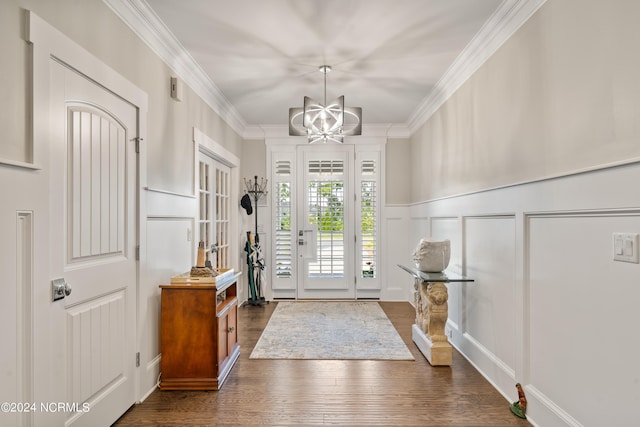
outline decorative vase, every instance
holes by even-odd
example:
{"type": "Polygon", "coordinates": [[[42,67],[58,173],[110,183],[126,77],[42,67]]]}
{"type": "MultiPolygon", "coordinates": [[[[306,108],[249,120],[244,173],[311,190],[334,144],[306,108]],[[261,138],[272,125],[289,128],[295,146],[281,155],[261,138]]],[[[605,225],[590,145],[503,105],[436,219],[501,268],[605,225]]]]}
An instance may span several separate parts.
{"type": "Polygon", "coordinates": [[[423,238],[413,252],[413,257],[417,269],[424,272],[443,272],[447,267],[450,260],[450,240],[434,241],[430,238],[423,238]]]}

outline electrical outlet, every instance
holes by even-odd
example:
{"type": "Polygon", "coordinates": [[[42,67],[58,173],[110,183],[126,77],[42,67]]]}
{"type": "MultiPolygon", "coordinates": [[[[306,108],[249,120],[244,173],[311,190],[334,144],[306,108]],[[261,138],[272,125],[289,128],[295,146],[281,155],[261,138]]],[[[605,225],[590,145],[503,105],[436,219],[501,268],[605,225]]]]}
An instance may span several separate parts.
{"type": "Polygon", "coordinates": [[[623,262],[636,263],[640,262],[639,256],[640,252],[638,247],[639,243],[639,233],[613,233],[613,257],[614,261],[619,261],[623,262]]]}

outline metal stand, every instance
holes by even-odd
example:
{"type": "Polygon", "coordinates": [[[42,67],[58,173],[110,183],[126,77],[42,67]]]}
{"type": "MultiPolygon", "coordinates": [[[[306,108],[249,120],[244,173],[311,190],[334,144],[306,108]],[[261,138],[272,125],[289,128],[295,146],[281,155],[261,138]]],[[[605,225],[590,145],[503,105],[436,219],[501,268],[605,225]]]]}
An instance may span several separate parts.
{"type": "Polygon", "coordinates": [[[249,296],[248,303],[251,305],[261,305],[266,301],[262,293],[262,277],[265,267],[265,263],[262,254],[259,242],[258,225],[258,202],[268,193],[267,188],[268,180],[263,178],[258,181],[258,176],[254,176],[254,180],[248,180],[244,177],[245,192],[254,198],[254,211],[255,229],[254,242],[251,242],[251,233],[247,231],[247,260],[249,267],[249,273],[248,277],[249,283],[249,296]]]}

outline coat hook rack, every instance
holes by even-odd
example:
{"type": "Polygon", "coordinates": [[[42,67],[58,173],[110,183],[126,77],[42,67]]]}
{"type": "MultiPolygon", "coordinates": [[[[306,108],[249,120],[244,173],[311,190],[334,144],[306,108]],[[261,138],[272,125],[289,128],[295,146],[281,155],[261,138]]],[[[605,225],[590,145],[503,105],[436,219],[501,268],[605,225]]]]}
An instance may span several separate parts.
{"type": "Polygon", "coordinates": [[[255,213],[254,220],[255,218],[255,235],[256,243],[259,242],[258,231],[258,222],[257,209],[258,201],[265,197],[268,192],[267,190],[268,180],[269,179],[261,178],[259,182],[257,174],[252,181],[245,178],[243,178],[246,190],[245,189],[246,193],[251,195],[254,199],[255,213]]]}
{"type": "MultiPolygon", "coordinates": [[[[250,232],[247,232],[247,243],[246,247],[249,272],[248,278],[249,282],[249,304],[254,305],[262,305],[266,299],[262,295],[263,278],[265,263],[259,243],[258,224],[258,203],[268,192],[267,190],[268,180],[264,178],[258,180],[258,176],[254,176],[254,180],[248,180],[244,178],[245,191],[246,195],[252,196],[254,201],[254,207],[253,211],[255,222],[255,235],[253,244],[251,241],[250,232]]],[[[252,213],[247,209],[248,214],[252,213]]]]}

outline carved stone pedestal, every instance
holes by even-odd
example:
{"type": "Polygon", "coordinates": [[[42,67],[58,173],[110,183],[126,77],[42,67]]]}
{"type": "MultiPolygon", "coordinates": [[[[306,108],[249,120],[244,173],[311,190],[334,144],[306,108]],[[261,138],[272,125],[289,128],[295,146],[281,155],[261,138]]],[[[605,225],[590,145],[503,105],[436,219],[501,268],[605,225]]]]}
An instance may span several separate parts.
{"type": "Polygon", "coordinates": [[[452,349],[445,334],[445,327],[448,317],[448,291],[444,282],[427,282],[420,279],[415,279],[414,286],[414,301],[416,309],[416,321],[412,328],[412,336],[413,340],[432,366],[452,366],[452,349]]]}

